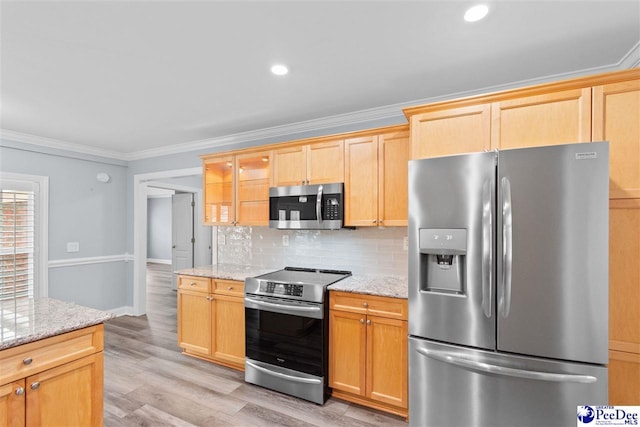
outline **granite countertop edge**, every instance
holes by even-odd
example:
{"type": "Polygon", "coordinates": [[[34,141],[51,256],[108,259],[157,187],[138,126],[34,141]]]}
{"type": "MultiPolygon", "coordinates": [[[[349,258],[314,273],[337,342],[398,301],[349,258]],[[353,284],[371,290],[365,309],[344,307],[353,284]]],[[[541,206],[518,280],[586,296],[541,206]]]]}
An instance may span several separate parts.
{"type": "Polygon", "coordinates": [[[406,277],[398,276],[370,275],[354,275],[329,286],[328,291],[334,291],[349,292],[377,296],[390,297],[395,298],[408,299],[408,281],[406,277]]]}
{"type": "Polygon", "coordinates": [[[114,313],[111,313],[50,298],[29,298],[21,301],[17,304],[4,302],[0,304],[0,329],[2,333],[0,337],[0,351],[70,332],[103,323],[115,317],[114,313]],[[18,335],[13,338],[4,338],[10,335],[18,335]]]}
{"type": "MultiPolygon", "coordinates": [[[[327,290],[348,292],[379,296],[408,299],[408,281],[406,277],[400,276],[378,275],[354,275],[329,286],[327,290]]],[[[248,277],[253,277],[268,273],[278,269],[276,268],[270,268],[230,264],[219,264],[201,267],[182,269],[174,271],[175,274],[208,278],[244,281],[248,277]]]]}
{"type": "Polygon", "coordinates": [[[174,274],[209,278],[216,279],[243,281],[249,277],[254,277],[274,271],[276,268],[270,268],[250,266],[235,264],[219,264],[215,265],[212,265],[200,267],[182,269],[174,271],[174,274]]]}

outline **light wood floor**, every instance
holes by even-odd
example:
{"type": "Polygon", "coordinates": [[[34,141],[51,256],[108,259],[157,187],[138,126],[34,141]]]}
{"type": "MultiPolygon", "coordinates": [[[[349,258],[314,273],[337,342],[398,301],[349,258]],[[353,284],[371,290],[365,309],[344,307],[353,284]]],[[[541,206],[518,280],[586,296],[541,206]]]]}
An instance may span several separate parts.
{"type": "Polygon", "coordinates": [[[407,426],[403,419],[336,399],[331,398],[322,406],[245,383],[244,373],[183,355],[177,345],[176,292],[171,289],[171,274],[169,265],[149,264],[147,286],[147,316],[124,316],[108,321],[105,326],[104,426],[333,426],[407,426]]]}

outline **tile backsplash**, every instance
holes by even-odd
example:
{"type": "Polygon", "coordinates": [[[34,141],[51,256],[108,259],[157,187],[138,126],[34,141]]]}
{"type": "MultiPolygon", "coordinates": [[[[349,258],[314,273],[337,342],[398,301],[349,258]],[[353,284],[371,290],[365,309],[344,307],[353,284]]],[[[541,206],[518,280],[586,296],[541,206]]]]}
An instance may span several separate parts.
{"type": "Polygon", "coordinates": [[[286,266],[324,268],[351,271],[355,274],[372,274],[402,276],[407,276],[407,251],[404,246],[407,233],[406,227],[344,229],[338,230],[280,230],[263,227],[217,227],[214,231],[214,242],[216,248],[217,263],[231,263],[278,269],[286,266]]]}

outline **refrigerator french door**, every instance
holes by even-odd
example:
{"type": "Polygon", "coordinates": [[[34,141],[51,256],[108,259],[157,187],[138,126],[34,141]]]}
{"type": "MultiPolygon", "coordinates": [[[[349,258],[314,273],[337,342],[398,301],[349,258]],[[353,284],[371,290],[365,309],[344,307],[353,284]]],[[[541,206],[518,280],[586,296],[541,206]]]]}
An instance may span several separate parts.
{"type": "Polygon", "coordinates": [[[412,425],[563,425],[575,422],[577,404],[607,404],[608,287],[608,143],[591,143],[509,150],[411,161],[409,165],[409,311],[410,357],[409,419],[412,425]],[[538,418],[547,412],[549,419],[538,418]]]}

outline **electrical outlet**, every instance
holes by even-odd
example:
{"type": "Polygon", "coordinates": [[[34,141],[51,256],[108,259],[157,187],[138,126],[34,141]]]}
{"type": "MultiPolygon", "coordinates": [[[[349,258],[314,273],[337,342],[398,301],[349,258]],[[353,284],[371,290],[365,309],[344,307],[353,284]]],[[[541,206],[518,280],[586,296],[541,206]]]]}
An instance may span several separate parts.
{"type": "Polygon", "coordinates": [[[283,235],[282,238],[282,245],[286,247],[287,246],[289,245],[289,236],[287,235],[283,235]]]}
{"type": "Polygon", "coordinates": [[[218,245],[222,245],[221,246],[226,244],[226,236],[223,234],[218,234],[217,239],[217,240],[218,245]]]}
{"type": "Polygon", "coordinates": [[[403,239],[403,249],[404,251],[408,251],[408,236],[405,236],[403,239]]]}
{"type": "Polygon", "coordinates": [[[68,253],[72,253],[79,252],[79,242],[67,242],[67,251],[68,253]]]}

